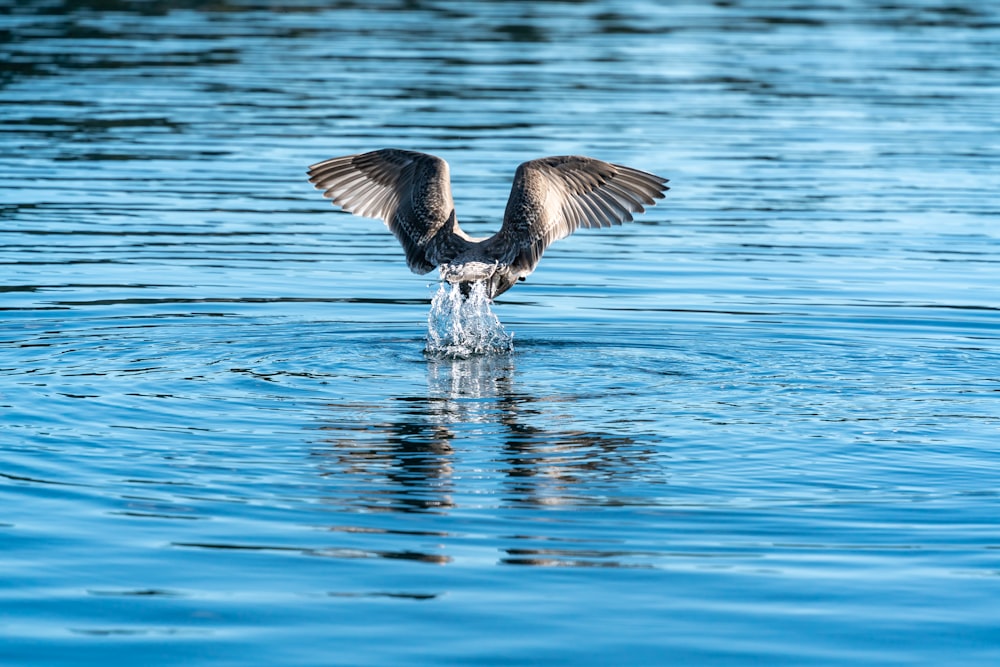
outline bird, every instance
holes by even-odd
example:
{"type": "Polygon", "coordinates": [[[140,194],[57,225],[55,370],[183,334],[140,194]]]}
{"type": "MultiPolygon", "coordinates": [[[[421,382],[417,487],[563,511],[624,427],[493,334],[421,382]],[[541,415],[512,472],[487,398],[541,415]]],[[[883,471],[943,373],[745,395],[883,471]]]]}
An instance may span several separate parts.
{"type": "Polygon", "coordinates": [[[623,224],[665,195],[668,179],[641,170],[580,155],[552,156],[525,161],[517,167],[500,230],[489,238],[471,238],[458,224],[451,190],[449,166],[444,159],[425,153],[395,148],[384,149],[332,158],[308,166],[308,180],[334,204],[350,214],[382,220],[403,247],[409,269],[420,276],[438,268],[443,281],[458,286],[466,297],[474,283],[482,282],[491,301],[533,272],[546,248],[554,241],[565,238],[581,227],[597,228],[623,224]]]}

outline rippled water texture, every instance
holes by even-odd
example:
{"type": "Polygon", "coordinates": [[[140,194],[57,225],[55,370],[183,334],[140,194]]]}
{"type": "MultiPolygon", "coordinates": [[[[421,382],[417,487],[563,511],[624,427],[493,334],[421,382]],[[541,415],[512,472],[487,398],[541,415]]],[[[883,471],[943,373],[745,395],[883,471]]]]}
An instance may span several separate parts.
{"type": "Polygon", "coordinates": [[[0,8],[0,665],[639,665],[1000,665],[1000,232],[1000,4],[957,0],[786,2],[246,2],[16,0],[0,8]],[[307,164],[384,145],[427,151],[449,160],[460,221],[471,235],[496,231],[516,164],[532,157],[579,152],[670,177],[668,197],[629,226],[581,232],[550,247],[535,273],[469,320],[433,278],[414,276],[384,225],[336,211],[304,179],[307,164]],[[488,354],[448,354],[448,335],[471,322],[488,354]]]}

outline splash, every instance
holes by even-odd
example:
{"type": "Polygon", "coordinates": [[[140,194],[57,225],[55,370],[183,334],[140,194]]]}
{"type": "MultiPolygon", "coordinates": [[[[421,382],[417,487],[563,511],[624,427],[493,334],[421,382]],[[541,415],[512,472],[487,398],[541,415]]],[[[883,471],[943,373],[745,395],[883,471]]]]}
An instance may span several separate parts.
{"type": "Polygon", "coordinates": [[[513,336],[507,333],[491,309],[485,283],[481,281],[473,283],[468,296],[464,296],[459,285],[442,283],[432,300],[431,307],[428,317],[427,353],[436,357],[465,358],[473,356],[509,352],[513,350],[513,336]]]}

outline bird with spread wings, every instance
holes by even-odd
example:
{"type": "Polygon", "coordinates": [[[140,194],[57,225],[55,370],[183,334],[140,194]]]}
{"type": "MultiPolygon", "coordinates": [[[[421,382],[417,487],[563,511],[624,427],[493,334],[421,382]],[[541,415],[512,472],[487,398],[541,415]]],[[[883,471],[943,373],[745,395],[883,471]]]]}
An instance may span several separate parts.
{"type": "Polygon", "coordinates": [[[473,239],[460,228],[456,216],[447,162],[434,155],[399,149],[386,149],[329,159],[308,167],[309,180],[333,203],[349,213],[383,220],[403,247],[410,270],[421,275],[439,267],[443,280],[460,286],[466,294],[472,283],[484,281],[490,300],[533,272],[548,244],[568,236],[581,227],[608,227],[632,220],[632,214],[643,211],[665,195],[667,179],[643,171],[582,156],[555,156],[526,161],[517,168],[500,231],[486,239],[473,239]]]}

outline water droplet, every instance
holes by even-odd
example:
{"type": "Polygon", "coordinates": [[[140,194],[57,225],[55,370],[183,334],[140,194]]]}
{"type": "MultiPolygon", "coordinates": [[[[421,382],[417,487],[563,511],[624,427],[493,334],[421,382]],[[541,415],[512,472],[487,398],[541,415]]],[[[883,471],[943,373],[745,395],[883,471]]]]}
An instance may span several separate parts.
{"type": "Polygon", "coordinates": [[[472,284],[468,296],[463,296],[460,286],[442,283],[432,300],[431,307],[428,317],[428,329],[426,353],[432,356],[458,358],[509,352],[513,350],[513,335],[507,333],[492,310],[485,283],[480,281],[472,284]]]}

